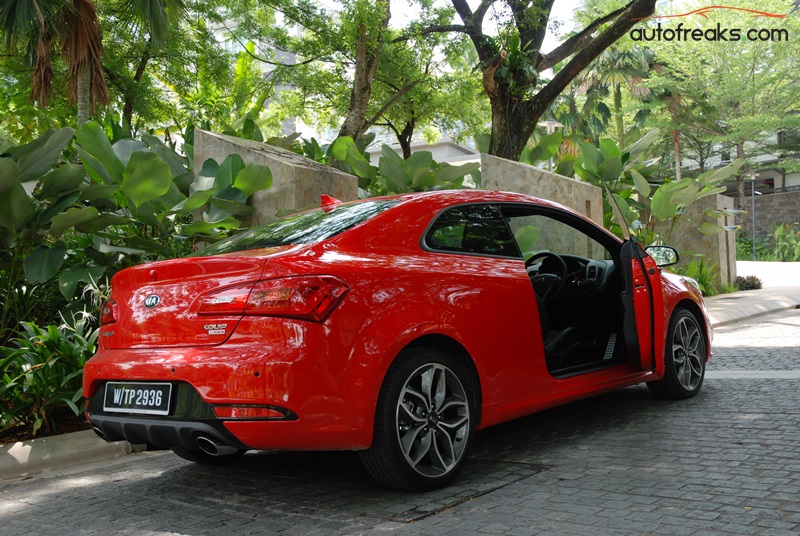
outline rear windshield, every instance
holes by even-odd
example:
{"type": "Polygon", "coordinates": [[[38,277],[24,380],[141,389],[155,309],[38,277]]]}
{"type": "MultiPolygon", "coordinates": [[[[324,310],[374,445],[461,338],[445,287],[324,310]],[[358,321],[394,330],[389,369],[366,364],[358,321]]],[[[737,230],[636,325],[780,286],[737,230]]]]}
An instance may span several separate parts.
{"type": "Polygon", "coordinates": [[[370,218],[396,204],[398,201],[368,201],[338,206],[327,211],[320,209],[313,210],[286,217],[267,224],[252,228],[242,233],[211,245],[193,255],[198,256],[206,256],[279,246],[312,243],[330,238],[370,218]]]}

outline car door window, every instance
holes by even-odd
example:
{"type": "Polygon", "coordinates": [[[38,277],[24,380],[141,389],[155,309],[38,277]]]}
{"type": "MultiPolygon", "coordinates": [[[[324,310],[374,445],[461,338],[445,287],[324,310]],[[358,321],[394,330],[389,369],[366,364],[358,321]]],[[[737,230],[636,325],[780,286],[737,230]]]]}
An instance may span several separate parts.
{"type": "Polygon", "coordinates": [[[505,220],[495,206],[482,204],[480,205],[468,205],[451,208],[440,214],[429,228],[424,240],[425,247],[432,250],[483,255],[511,257],[519,258],[520,254],[513,236],[505,220]]]}
{"type": "Polygon", "coordinates": [[[604,246],[587,234],[564,222],[544,214],[532,214],[513,210],[505,211],[509,226],[520,250],[526,260],[536,254],[545,251],[597,260],[611,260],[611,255],[604,246]]]}

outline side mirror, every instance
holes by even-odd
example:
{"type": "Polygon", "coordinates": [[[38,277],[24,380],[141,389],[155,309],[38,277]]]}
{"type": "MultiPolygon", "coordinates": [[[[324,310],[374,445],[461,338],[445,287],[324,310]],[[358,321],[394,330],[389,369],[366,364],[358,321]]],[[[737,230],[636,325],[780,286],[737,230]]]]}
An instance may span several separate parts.
{"type": "Polygon", "coordinates": [[[668,246],[648,246],[645,250],[648,254],[656,263],[660,267],[674,265],[679,261],[679,253],[675,248],[668,246]]]}

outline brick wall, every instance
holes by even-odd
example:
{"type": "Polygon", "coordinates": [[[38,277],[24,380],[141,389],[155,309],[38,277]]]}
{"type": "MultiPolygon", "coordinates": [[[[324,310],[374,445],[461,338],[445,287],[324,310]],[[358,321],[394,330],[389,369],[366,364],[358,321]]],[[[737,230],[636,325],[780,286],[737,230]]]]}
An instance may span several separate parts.
{"type": "MultiPolygon", "coordinates": [[[[779,224],[800,222],[800,191],[759,195],[755,195],[756,237],[762,237],[771,236],[773,232],[773,222],[779,224]]],[[[751,233],[752,223],[752,212],[736,217],[736,223],[743,226],[739,232],[749,237],[751,233]]],[[[748,195],[746,206],[746,210],[751,211],[753,199],[748,195]]]]}

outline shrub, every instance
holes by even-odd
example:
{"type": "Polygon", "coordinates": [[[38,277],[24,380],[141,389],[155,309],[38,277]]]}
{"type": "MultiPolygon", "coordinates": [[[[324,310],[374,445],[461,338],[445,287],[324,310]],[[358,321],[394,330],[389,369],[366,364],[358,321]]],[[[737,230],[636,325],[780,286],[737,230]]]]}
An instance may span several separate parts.
{"type": "Polygon", "coordinates": [[[34,437],[41,432],[52,433],[55,427],[54,416],[68,408],[77,416],[81,411],[77,404],[81,397],[82,370],[84,364],[95,352],[99,329],[90,327],[91,318],[86,312],[74,316],[60,326],[50,325],[44,329],[31,322],[21,322],[21,329],[10,342],[12,347],[0,346],[0,401],[0,429],[7,429],[18,425],[30,426],[34,437]]]}
{"type": "Polygon", "coordinates": [[[756,276],[751,275],[749,276],[737,276],[735,283],[736,287],[740,290],[756,290],[762,288],[762,281],[756,276]]]}

